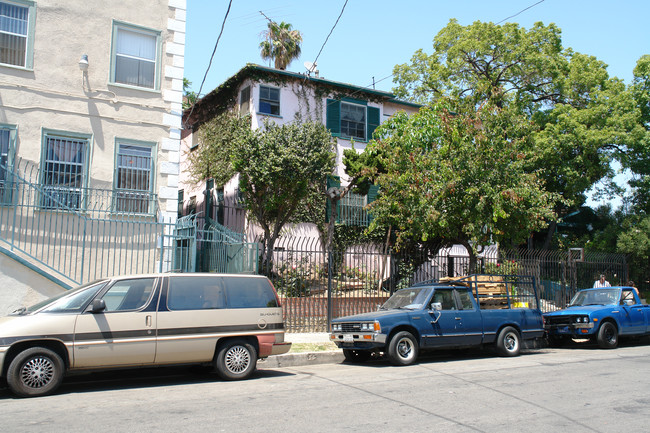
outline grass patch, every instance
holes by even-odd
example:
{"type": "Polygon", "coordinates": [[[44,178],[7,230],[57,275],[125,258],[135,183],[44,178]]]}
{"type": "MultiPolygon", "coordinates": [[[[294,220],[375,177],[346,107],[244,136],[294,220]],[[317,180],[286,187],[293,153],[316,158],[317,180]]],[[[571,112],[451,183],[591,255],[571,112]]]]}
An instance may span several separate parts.
{"type": "Polygon", "coordinates": [[[319,352],[326,351],[338,350],[337,346],[331,342],[327,342],[323,343],[293,343],[289,353],[319,352]]]}

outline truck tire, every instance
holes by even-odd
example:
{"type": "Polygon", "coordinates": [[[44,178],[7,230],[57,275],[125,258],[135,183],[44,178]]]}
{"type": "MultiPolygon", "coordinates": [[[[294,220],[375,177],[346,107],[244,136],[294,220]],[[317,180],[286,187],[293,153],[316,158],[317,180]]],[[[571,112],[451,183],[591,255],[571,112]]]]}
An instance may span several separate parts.
{"type": "Polygon", "coordinates": [[[508,326],[503,328],[497,337],[496,346],[499,355],[504,356],[510,357],[514,356],[518,356],[520,352],[520,336],[518,331],[512,327],[508,326]]]}
{"type": "Polygon", "coordinates": [[[419,350],[418,344],[414,336],[409,331],[400,331],[389,341],[387,354],[391,363],[402,366],[413,364],[417,358],[419,350]]]}
{"type": "Polygon", "coordinates": [[[343,354],[347,362],[354,363],[359,363],[367,361],[371,356],[371,352],[369,351],[363,350],[343,349],[343,354]]]}
{"type": "Polygon", "coordinates": [[[255,369],[257,360],[257,352],[254,346],[244,340],[238,339],[227,341],[227,342],[218,349],[215,365],[217,374],[224,380],[242,380],[251,376],[255,369]]]}
{"type": "Polygon", "coordinates": [[[616,327],[613,323],[609,322],[603,322],[598,330],[597,339],[598,346],[603,349],[613,349],[617,347],[618,341],[618,336],[616,327]]]}
{"type": "Polygon", "coordinates": [[[43,347],[32,347],[21,352],[13,359],[9,365],[7,372],[7,383],[12,392],[18,396],[23,397],[30,397],[41,396],[49,394],[56,390],[62,382],[65,368],[63,360],[58,354],[51,350],[43,347]]]}

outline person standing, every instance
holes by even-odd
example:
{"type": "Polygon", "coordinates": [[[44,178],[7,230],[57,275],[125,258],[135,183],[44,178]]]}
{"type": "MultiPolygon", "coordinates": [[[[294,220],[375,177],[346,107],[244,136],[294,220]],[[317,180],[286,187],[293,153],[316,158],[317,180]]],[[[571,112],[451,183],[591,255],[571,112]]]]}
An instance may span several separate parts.
{"type": "Polygon", "coordinates": [[[593,286],[594,288],[607,287],[611,287],[611,284],[607,281],[605,276],[604,274],[600,274],[600,278],[599,279],[595,281],[593,286]]]}

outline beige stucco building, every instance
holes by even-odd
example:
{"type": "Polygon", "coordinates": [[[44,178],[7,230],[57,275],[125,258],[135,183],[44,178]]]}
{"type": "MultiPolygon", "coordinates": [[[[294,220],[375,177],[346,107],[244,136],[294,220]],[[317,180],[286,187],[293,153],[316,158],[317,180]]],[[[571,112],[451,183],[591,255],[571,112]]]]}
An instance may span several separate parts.
{"type": "MultiPolygon", "coordinates": [[[[179,171],[186,15],[186,0],[130,0],[115,2],[95,0],[0,0],[0,193],[4,210],[19,204],[17,194],[12,188],[10,173],[20,173],[38,194],[28,200],[40,210],[57,210],[62,213],[86,215],[99,212],[112,218],[124,214],[143,219],[172,221],[176,218],[179,171]]],[[[0,230],[0,243],[8,249],[7,231],[0,230]]],[[[2,229],[10,229],[11,224],[5,224],[2,229]]]]}

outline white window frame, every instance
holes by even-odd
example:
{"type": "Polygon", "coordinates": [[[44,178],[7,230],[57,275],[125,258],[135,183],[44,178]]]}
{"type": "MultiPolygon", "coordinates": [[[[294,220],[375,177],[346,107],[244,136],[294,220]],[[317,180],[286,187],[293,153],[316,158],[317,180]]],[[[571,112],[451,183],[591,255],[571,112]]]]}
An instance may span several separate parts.
{"type": "Polygon", "coordinates": [[[152,214],[155,207],[154,193],[156,176],[155,173],[157,149],[157,143],[117,138],[115,141],[115,167],[113,187],[113,211],[118,213],[139,214],[152,214]],[[135,175],[139,172],[143,172],[147,171],[149,175],[149,189],[143,189],[125,188],[120,185],[122,175],[121,170],[127,170],[127,166],[120,166],[122,157],[126,158],[130,157],[134,158],[136,165],[142,165],[142,162],[146,162],[144,158],[149,158],[148,167],[134,167],[131,176],[135,175]],[[137,149],[146,149],[150,152],[149,156],[143,155],[129,155],[126,150],[135,150],[137,149]],[[124,150],[121,146],[125,146],[124,150]],[[126,149],[130,147],[133,149],[126,149]]]}
{"type": "Polygon", "coordinates": [[[33,70],[33,59],[35,30],[35,24],[36,2],[29,0],[1,0],[0,4],[4,4],[17,7],[28,9],[28,16],[24,35],[21,33],[13,33],[7,29],[3,30],[0,24],[0,35],[5,34],[16,36],[25,37],[25,56],[22,64],[5,63],[0,61],[0,66],[21,69],[33,70]]]}
{"type": "Polygon", "coordinates": [[[341,101],[340,106],[340,133],[342,138],[352,138],[363,141],[366,141],[367,128],[368,116],[367,110],[367,106],[359,104],[356,104],[345,101],[341,101]],[[361,122],[352,121],[348,120],[344,120],[343,110],[344,112],[344,106],[348,106],[362,109],[364,114],[363,121],[361,122]],[[353,135],[348,133],[350,129],[349,126],[345,128],[345,133],[344,130],[344,122],[352,123],[353,122],[357,124],[362,125],[363,136],[353,135]]]}
{"type": "Polygon", "coordinates": [[[162,42],[161,32],[156,30],[133,25],[126,23],[117,21],[113,21],[113,29],[111,53],[111,61],[110,84],[113,85],[151,91],[160,91],[160,85],[162,42]],[[118,71],[117,69],[118,57],[134,59],[144,62],[149,62],[153,64],[153,74],[151,87],[139,84],[127,83],[118,80],[118,71]],[[136,33],[146,36],[155,38],[155,59],[152,60],[147,58],[118,53],[118,38],[120,31],[136,33]]]}

